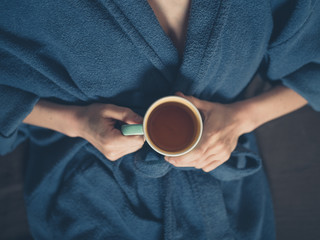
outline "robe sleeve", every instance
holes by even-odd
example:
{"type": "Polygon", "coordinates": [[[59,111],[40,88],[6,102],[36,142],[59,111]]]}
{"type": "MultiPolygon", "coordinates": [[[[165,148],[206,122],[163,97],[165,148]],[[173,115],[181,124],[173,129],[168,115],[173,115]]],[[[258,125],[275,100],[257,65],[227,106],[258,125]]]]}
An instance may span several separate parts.
{"type": "Polygon", "coordinates": [[[26,139],[27,135],[25,126],[21,123],[26,116],[30,113],[36,103],[38,99],[35,95],[25,92],[21,90],[6,86],[0,84],[0,154],[3,155],[8,153],[15,149],[20,143],[26,139]]]}
{"type": "Polygon", "coordinates": [[[22,81],[28,76],[22,69],[21,62],[17,61],[14,56],[8,57],[11,55],[7,53],[0,47],[0,156],[8,153],[15,149],[20,143],[26,139],[27,135],[26,126],[22,122],[25,117],[32,111],[33,107],[38,101],[39,97],[25,89],[32,87],[30,86],[26,87],[22,85],[27,85],[27,81],[22,81]]]}
{"type": "Polygon", "coordinates": [[[292,89],[305,98],[314,110],[320,111],[320,13],[320,1],[304,0],[298,1],[277,1],[278,5],[274,5],[274,31],[272,37],[271,42],[267,51],[264,68],[266,77],[272,81],[281,81],[282,84],[292,89]]]}

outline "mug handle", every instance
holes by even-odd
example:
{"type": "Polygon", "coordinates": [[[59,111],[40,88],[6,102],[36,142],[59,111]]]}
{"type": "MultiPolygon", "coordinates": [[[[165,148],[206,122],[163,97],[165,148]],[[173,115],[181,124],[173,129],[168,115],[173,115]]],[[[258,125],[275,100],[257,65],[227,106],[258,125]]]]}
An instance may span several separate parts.
{"type": "Polygon", "coordinates": [[[142,124],[128,124],[126,125],[122,125],[121,128],[121,132],[124,136],[139,135],[144,135],[143,126],[142,124]]]}

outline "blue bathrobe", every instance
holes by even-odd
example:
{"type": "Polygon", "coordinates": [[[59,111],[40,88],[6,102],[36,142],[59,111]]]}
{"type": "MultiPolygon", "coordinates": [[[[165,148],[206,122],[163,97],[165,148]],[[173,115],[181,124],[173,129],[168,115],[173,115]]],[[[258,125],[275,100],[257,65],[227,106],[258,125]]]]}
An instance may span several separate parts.
{"type": "Polygon", "coordinates": [[[50,130],[22,124],[22,120],[27,116],[40,98],[60,104],[75,105],[87,105],[91,103],[110,103],[130,108],[142,115],[151,103],[163,96],[171,95],[178,90],[205,100],[223,103],[229,103],[240,100],[243,92],[257,71],[275,83],[280,82],[301,94],[315,110],[320,110],[320,2],[315,0],[279,1],[253,0],[192,0],[185,50],[182,58],[159,24],[146,0],[80,0],[76,1],[54,0],[2,0],[0,8],[0,149],[2,154],[9,152],[28,137],[30,142],[25,174],[25,200],[30,228],[34,239],[114,239],[118,240],[165,239],[240,239],[251,240],[275,238],[274,222],[271,199],[253,134],[243,135],[230,159],[221,166],[209,173],[194,168],[175,168],[147,146],[114,162],[110,161],[84,139],[72,138],[50,130]]]}

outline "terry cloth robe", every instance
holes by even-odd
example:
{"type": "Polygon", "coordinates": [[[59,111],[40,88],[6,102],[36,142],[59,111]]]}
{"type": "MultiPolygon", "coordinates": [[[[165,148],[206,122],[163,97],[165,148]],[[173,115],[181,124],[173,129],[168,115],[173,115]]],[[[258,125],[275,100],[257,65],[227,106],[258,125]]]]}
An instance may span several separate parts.
{"type": "Polygon", "coordinates": [[[241,137],[235,151],[226,163],[209,173],[193,168],[175,168],[147,146],[114,162],[110,161],[84,139],[68,137],[54,131],[26,125],[21,123],[40,98],[61,104],[76,105],[87,105],[91,103],[110,103],[130,108],[143,115],[150,104],[160,97],[171,95],[178,90],[205,100],[223,103],[229,103],[240,100],[243,91],[258,70],[272,81],[280,81],[306,98],[315,110],[320,110],[320,42],[320,2],[311,0],[283,1],[247,0],[192,0],[185,50],[182,60],[170,40],[163,31],[146,0],[82,0],[78,1],[52,0],[41,1],[3,0],[0,9],[0,113],[1,153],[6,154],[27,137],[30,141],[25,176],[25,200],[30,228],[34,239],[114,239],[118,240],[165,239],[246,239],[275,239],[271,199],[253,134],[248,134],[241,137]]]}

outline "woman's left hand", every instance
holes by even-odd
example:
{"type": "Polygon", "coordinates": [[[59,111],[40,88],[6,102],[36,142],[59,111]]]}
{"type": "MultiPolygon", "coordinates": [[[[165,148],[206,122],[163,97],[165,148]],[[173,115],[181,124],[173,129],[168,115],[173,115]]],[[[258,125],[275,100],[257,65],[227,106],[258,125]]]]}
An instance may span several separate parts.
{"type": "Polygon", "coordinates": [[[165,159],[176,167],[194,167],[207,172],[211,171],[229,159],[232,152],[235,148],[237,144],[239,136],[247,132],[249,127],[249,121],[250,117],[244,115],[239,104],[223,104],[204,101],[191,96],[186,96],[181,93],[177,93],[178,96],[183,97],[193,103],[201,113],[203,118],[203,132],[202,137],[196,148],[184,155],[177,157],[170,157],[166,156],[165,159]]]}

